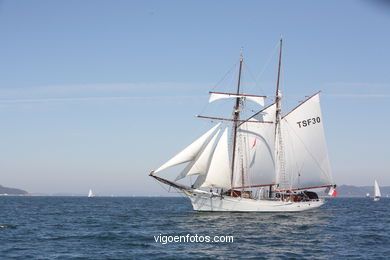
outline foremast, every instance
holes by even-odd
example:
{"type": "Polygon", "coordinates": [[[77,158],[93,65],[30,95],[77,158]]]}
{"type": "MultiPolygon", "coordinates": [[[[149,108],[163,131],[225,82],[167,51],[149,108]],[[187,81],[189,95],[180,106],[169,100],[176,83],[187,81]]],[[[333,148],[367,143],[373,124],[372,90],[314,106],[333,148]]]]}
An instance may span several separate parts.
{"type": "MultiPolygon", "coordinates": [[[[240,93],[241,76],[242,70],[243,58],[242,51],[241,49],[239,68],[238,80],[237,85],[237,95],[235,104],[233,112],[233,134],[232,155],[232,160],[231,165],[232,163],[231,170],[231,187],[235,186],[234,185],[234,178],[235,170],[234,172],[235,166],[236,155],[237,139],[237,133],[239,122],[240,112],[240,108],[241,98],[239,97],[240,93]]],[[[244,173],[242,170],[242,187],[244,187],[244,173]]]]}

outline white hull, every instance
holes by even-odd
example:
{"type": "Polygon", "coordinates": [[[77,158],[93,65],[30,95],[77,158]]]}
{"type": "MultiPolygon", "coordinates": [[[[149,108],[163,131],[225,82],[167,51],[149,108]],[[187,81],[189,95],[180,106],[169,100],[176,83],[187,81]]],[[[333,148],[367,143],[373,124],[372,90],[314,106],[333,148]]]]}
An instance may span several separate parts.
{"type": "Polygon", "coordinates": [[[322,199],[302,202],[288,202],[279,200],[257,199],[252,199],[237,197],[224,196],[222,197],[216,193],[212,193],[199,190],[194,190],[190,191],[183,191],[190,199],[194,210],[199,211],[204,211],[247,212],[296,212],[308,210],[320,207],[326,202],[322,199]]]}
{"type": "Polygon", "coordinates": [[[376,197],[375,196],[374,201],[379,201],[380,199],[380,197],[376,197]]]}

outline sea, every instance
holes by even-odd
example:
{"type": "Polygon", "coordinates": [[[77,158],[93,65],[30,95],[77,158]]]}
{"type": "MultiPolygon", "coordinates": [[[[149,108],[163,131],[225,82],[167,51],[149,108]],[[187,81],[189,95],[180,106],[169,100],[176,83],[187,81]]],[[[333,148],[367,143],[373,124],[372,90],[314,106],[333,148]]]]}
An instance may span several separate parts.
{"type": "Polygon", "coordinates": [[[2,196],[0,200],[0,259],[390,259],[390,199],[384,198],[374,203],[372,198],[332,198],[321,208],[299,213],[230,213],[194,212],[188,199],[181,197],[97,197],[90,199],[83,197],[18,197],[2,196]]]}

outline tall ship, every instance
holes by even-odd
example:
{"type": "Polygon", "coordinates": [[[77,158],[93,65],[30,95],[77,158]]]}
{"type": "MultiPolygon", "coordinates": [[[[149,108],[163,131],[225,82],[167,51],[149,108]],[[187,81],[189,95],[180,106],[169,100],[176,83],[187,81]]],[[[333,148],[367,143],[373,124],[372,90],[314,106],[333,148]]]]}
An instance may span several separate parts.
{"type": "Polygon", "coordinates": [[[320,106],[320,92],[316,93],[307,98],[289,112],[282,115],[280,82],[283,42],[281,38],[279,45],[278,69],[275,96],[271,98],[270,104],[265,105],[266,96],[262,96],[242,93],[241,88],[241,77],[244,59],[240,56],[236,89],[233,93],[217,92],[210,92],[209,102],[215,102],[222,99],[232,99],[233,109],[231,117],[197,116],[219,122],[209,130],[161,166],[148,174],[158,181],[182,192],[190,199],[194,210],[200,211],[261,212],[292,212],[308,210],[322,206],[326,202],[313,190],[322,189],[331,196],[336,196],[335,184],[332,177],[331,170],[323,128],[323,119],[320,106]],[[180,164],[186,164],[174,180],[170,180],[162,174],[168,169],[180,164]],[[246,102],[252,102],[262,107],[247,117],[242,117],[246,102]],[[190,185],[184,185],[178,181],[186,178],[195,179],[190,185]]]}

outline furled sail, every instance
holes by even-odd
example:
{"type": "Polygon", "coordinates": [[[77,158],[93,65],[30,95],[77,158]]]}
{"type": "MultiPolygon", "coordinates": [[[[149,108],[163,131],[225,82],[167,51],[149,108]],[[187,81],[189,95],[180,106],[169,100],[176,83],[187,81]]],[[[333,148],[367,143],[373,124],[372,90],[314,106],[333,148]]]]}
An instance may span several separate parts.
{"type": "Polygon", "coordinates": [[[196,158],[189,164],[186,167],[175,180],[176,181],[181,179],[187,176],[198,174],[206,174],[211,160],[211,158],[215,148],[215,144],[220,131],[220,128],[204,149],[204,150],[200,152],[196,158]]]}
{"type": "Polygon", "coordinates": [[[279,189],[300,188],[334,184],[333,183],[330,164],[327,151],[323,127],[323,120],[321,112],[319,92],[308,99],[282,118],[281,123],[282,138],[284,151],[284,167],[286,176],[289,181],[290,187],[279,187],[279,189]]]}
{"type": "Polygon", "coordinates": [[[375,179],[375,186],[374,184],[375,188],[375,197],[381,197],[381,194],[379,186],[377,181],[375,179]]]}
{"type": "Polygon", "coordinates": [[[240,125],[238,129],[239,136],[242,138],[241,147],[242,156],[238,156],[238,158],[243,157],[244,159],[244,167],[238,163],[235,163],[236,167],[235,172],[239,172],[243,169],[238,169],[238,167],[245,168],[247,174],[235,174],[235,177],[233,187],[241,187],[243,182],[245,186],[271,184],[275,183],[275,175],[274,144],[275,140],[274,136],[275,130],[274,122],[276,105],[272,104],[250,118],[250,122],[245,122],[240,125]],[[252,121],[264,121],[268,123],[255,123],[252,121]],[[244,182],[242,181],[242,176],[246,176],[244,182]]]}
{"type": "Polygon", "coordinates": [[[235,98],[239,97],[240,98],[244,98],[252,101],[260,105],[260,106],[264,106],[264,103],[265,97],[263,96],[247,95],[243,94],[223,93],[217,92],[210,92],[210,94],[209,103],[213,102],[217,100],[229,98],[235,98]]]}
{"type": "Polygon", "coordinates": [[[211,159],[209,167],[206,175],[199,175],[197,179],[193,185],[193,187],[197,188],[201,187],[208,188],[224,188],[228,189],[231,188],[231,174],[229,154],[228,147],[228,130],[226,127],[223,133],[217,144],[211,159]]]}
{"type": "Polygon", "coordinates": [[[216,130],[220,125],[220,123],[219,123],[208,131],[195,141],[180,152],[156,170],[153,172],[155,173],[179,164],[185,163],[195,159],[199,153],[207,144],[211,137],[215,132],[216,130]]]}

